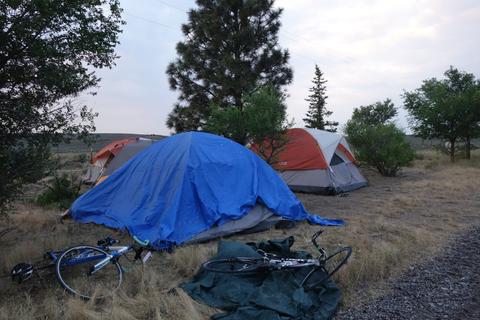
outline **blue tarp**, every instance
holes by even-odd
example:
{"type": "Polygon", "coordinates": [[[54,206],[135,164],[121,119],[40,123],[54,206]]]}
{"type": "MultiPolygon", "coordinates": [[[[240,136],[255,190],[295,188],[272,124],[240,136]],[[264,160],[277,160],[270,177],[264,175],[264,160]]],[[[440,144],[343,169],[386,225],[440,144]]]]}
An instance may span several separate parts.
{"type": "Polygon", "coordinates": [[[343,221],[326,219],[308,213],[301,203],[271,167],[251,151],[231,140],[211,134],[198,132],[187,132],[164,139],[154,144],[134,157],[101,183],[83,195],[74,202],[70,210],[71,217],[80,222],[102,224],[108,227],[126,229],[133,235],[143,240],[148,240],[158,249],[164,249],[187,241],[196,235],[214,226],[243,217],[259,202],[267,207],[275,214],[291,220],[307,220],[313,223],[324,225],[342,225],[343,221]]]}

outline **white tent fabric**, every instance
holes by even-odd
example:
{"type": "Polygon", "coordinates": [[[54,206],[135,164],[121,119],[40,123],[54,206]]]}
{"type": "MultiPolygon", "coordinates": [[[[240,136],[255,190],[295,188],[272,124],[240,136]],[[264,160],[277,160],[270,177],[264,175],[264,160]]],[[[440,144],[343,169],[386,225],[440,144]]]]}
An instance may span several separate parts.
{"type": "MultiPolygon", "coordinates": [[[[344,140],[343,136],[339,134],[321,130],[315,129],[306,128],[305,130],[313,137],[314,137],[321,149],[327,163],[330,163],[340,142],[344,140]]],[[[346,140],[345,143],[347,146],[346,142],[346,140]]]]}

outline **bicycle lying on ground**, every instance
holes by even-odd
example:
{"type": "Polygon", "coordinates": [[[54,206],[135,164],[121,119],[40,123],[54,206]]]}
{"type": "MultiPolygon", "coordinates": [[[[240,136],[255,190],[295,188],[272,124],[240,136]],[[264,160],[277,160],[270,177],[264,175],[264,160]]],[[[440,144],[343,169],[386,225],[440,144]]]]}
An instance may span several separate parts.
{"type": "Polygon", "coordinates": [[[68,292],[83,299],[87,300],[93,297],[99,299],[111,294],[121,286],[123,279],[124,270],[119,262],[120,258],[131,252],[135,253],[134,261],[140,260],[144,263],[151,257],[153,248],[149,246],[148,241],[142,241],[133,236],[135,243],[128,246],[113,246],[120,241],[108,237],[97,242],[97,246],[81,245],[58,251],[49,251],[45,253],[42,260],[33,264],[25,263],[19,263],[12,269],[10,275],[12,280],[20,283],[32,277],[32,275],[42,270],[54,268],[55,275],[61,286],[68,292]],[[142,257],[144,250],[147,253],[142,257]]]}
{"type": "Polygon", "coordinates": [[[240,274],[246,273],[267,272],[278,270],[285,270],[308,267],[312,268],[301,282],[300,286],[307,289],[315,287],[323,283],[330,278],[343,266],[344,266],[351,255],[352,251],[352,247],[344,247],[339,249],[332,254],[328,255],[325,249],[319,246],[316,240],[322,234],[323,230],[320,230],[312,236],[311,241],[319,253],[318,258],[303,259],[287,258],[283,258],[271,253],[268,253],[258,249],[256,250],[262,257],[237,257],[221,259],[215,259],[207,261],[202,264],[202,269],[213,272],[240,274]],[[312,277],[319,272],[321,273],[321,277],[312,277]]]}

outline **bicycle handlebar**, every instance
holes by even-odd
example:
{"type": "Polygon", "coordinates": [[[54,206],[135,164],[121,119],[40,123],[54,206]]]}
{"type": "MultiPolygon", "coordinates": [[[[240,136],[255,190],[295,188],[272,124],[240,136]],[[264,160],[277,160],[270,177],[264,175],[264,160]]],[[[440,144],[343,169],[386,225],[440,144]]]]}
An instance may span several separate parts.
{"type": "Polygon", "coordinates": [[[312,237],[311,240],[314,245],[318,250],[321,247],[317,244],[316,240],[323,232],[323,230],[321,230],[317,231],[312,237]]]}
{"type": "Polygon", "coordinates": [[[148,246],[150,242],[149,240],[145,240],[145,241],[140,240],[137,236],[133,235],[133,237],[134,241],[143,246],[148,246]]]}

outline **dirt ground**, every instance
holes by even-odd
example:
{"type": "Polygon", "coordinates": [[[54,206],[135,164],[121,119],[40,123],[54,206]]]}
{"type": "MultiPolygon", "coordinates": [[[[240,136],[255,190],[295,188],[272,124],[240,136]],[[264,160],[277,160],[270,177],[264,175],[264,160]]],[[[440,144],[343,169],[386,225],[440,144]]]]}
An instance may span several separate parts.
{"type": "MultiPolygon", "coordinates": [[[[387,280],[399,276],[413,264],[437,254],[450,237],[473,225],[480,225],[480,153],[475,153],[475,159],[450,165],[444,156],[428,150],[419,154],[414,167],[403,170],[399,177],[385,178],[369,170],[362,170],[369,181],[369,186],[342,196],[297,195],[310,212],[333,218],[344,218],[348,224],[344,227],[327,227],[322,242],[329,249],[350,244],[354,252],[348,264],[335,279],[344,293],[341,309],[387,294],[390,290],[387,280]]],[[[127,282],[112,300],[102,303],[85,302],[74,299],[63,292],[52,275],[46,275],[43,280],[34,279],[21,285],[11,283],[8,278],[0,278],[0,319],[206,319],[215,311],[193,301],[181,290],[176,288],[178,284],[191,278],[201,263],[215,252],[217,240],[205,244],[180,246],[173,254],[157,253],[145,267],[126,264],[128,271],[126,276],[127,282]]],[[[129,235],[92,225],[81,225],[72,221],[60,223],[58,219],[59,210],[40,208],[23,199],[16,206],[15,213],[0,219],[0,276],[8,274],[12,266],[18,262],[35,260],[45,251],[82,243],[95,244],[97,240],[110,234],[129,244],[129,235]]],[[[309,238],[319,228],[302,222],[290,230],[272,230],[251,235],[234,236],[230,239],[247,241],[285,237],[293,234],[296,239],[295,248],[313,251],[309,238]]]]}

